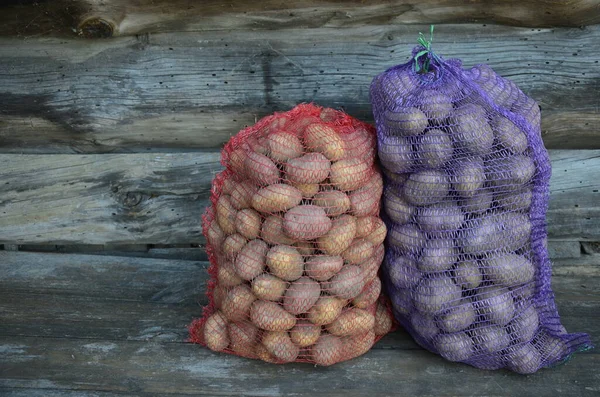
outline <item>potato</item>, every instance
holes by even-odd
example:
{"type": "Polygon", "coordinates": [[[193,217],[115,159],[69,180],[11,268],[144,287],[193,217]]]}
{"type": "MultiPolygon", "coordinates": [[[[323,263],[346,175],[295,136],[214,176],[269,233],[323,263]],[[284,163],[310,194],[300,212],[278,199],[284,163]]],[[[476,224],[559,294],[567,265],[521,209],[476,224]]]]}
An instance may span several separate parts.
{"type": "Polygon", "coordinates": [[[459,261],[454,270],[455,283],[459,286],[467,290],[474,289],[480,286],[481,282],[482,284],[483,277],[477,261],[478,260],[465,260],[459,261]]]}
{"type": "MultiPolygon", "coordinates": [[[[375,231],[376,224],[377,220],[381,220],[375,216],[366,216],[364,217],[360,217],[356,219],[357,227],[355,238],[365,238],[375,231]]],[[[378,244],[373,244],[376,245],[378,244]]]]}
{"type": "Polygon", "coordinates": [[[343,117],[343,113],[337,110],[330,108],[325,108],[321,111],[320,118],[321,120],[325,122],[333,122],[343,117]]]}
{"type": "Polygon", "coordinates": [[[225,262],[220,263],[217,271],[217,281],[220,287],[229,288],[242,284],[243,279],[238,276],[236,272],[232,263],[227,261],[223,261],[225,262]]]}
{"type": "Polygon", "coordinates": [[[327,325],[326,329],[331,334],[339,336],[347,336],[366,332],[374,328],[375,324],[375,318],[373,314],[365,310],[357,308],[351,308],[341,313],[334,321],[327,325]]]}
{"type": "Polygon", "coordinates": [[[525,133],[517,127],[514,123],[504,116],[499,115],[491,121],[491,125],[498,143],[514,154],[521,154],[527,149],[528,145],[527,137],[525,133]]]}
{"type": "Polygon", "coordinates": [[[474,343],[485,353],[489,353],[490,354],[498,352],[508,347],[511,341],[510,337],[503,327],[493,324],[488,324],[484,323],[479,325],[474,329],[472,331],[474,343]]]}
{"type": "Polygon", "coordinates": [[[330,181],[333,186],[339,190],[344,191],[352,191],[358,189],[363,186],[372,178],[374,171],[369,165],[368,163],[359,159],[354,158],[350,159],[343,159],[331,164],[330,181]]]}
{"type": "Polygon", "coordinates": [[[474,348],[472,339],[464,332],[458,332],[460,333],[446,334],[438,334],[434,340],[434,345],[439,354],[444,358],[450,361],[456,361],[456,362],[468,360],[474,353],[474,348]]]}
{"type": "Polygon", "coordinates": [[[564,340],[556,336],[552,336],[543,330],[538,337],[537,344],[542,360],[546,362],[556,362],[566,358],[569,353],[569,348],[564,340]]]}
{"type": "Polygon", "coordinates": [[[313,324],[322,325],[328,324],[335,320],[340,314],[346,302],[343,300],[336,297],[323,295],[317,301],[313,307],[308,311],[308,318],[313,324]]]}
{"type": "Polygon", "coordinates": [[[279,162],[282,162],[302,156],[304,149],[302,143],[298,137],[291,133],[283,131],[278,131],[273,133],[272,133],[266,137],[266,146],[268,150],[267,154],[272,159],[279,162]]]}
{"type": "Polygon", "coordinates": [[[318,238],[326,234],[332,228],[332,221],[326,214],[323,208],[313,205],[298,205],[287,212],[284,216],[283,226],[285,234],[295,239],[304,240],[310,240],[318,238]]]}
{"type": "Polygon", "coordinates": [[[345,251],[341,255],[345,262],[349,264],[359,265],[372,256],[374,248],[373,244],[369,241],[365,239],[355,239],[345,251]]]}
{"type": "Polygon", "coordinates": [[[386,306],[380,302],[378,302],[375,314],[375,320],[374,331],[377,336],[381,336],[387,334],[392,328],[393,324],[393,320],[392,316],[390,312],[386,306]]]}
{"type": "Polygon", "coordinates": [[[266,348],[269,353],[279,361],[286,363],[295,361],[299,354],[299,347],[295,345],[289,337],[288,332],[282,331],[271,331],[269,332],[265,332],[262,337],[262,343],[266,348]]]}
{"type": "Polygon", "coordinates": [[[270,274],[261,274],[252,280],[251,284],[254,295],[258,298],[263,300],[276,301],[280,300],[283,296],[288,286],[288,283],[270,274]]]}
{"type": "Polygon", "coordinates": [[[536,282],[530,282],[523,285],[516,286],[511,288],[512,294],[513,292],[513,296],[516,300],[525,301],[530,301],[535,294],[536,290],[536,282]]]}
{"type": "MultiPolygon", "coordinates": [[[[371,91],[374,97],[382,101],[387,108],[392,108],[398,105],[402,100],[400,95],[407,96],[412,93],[415,88],[419,86],[418,76],[405,69],[392,68],[385,73],[376,76],[373,81],[371,91]]],[[[371,102],[377,102],[374,98],[371,102]]]]}
{"type": "Polygon", "coordinates": [[[349,359],[357,357],[362,355],[369,351],[374,344],[376,336],[374,330],[370,330],[364,333],[348,336],[343,338],[343,349],[345,353],[345,359],[349,359]]]}
{"type": "Polygon", "coordinates": [[[403,188],[403,194],[405,199],[410,203],[416,205],[428,205],[437,203],[443,200],[449,194],[450,185],[448,177],[443,171],[427,170],[423,170],[410,175],[403,188]]]}
{"type": "Polygon", "coordinates": [[[273,331],[283,331],[288,330],[294,327],[296,323],[296,318],[277,303],[263,300],[256,300],[252,305],[250,311],[250,318],[253,324],[264,330],[273,331]]]}
{"type": "Polygon", "coordinates": [[[249,208],[245,208],[237,212],[236,217],[235,223],[237,232],[246,238],[250,240],[255,239],[260,235],[261,225],[261,218],[259,213],[254,210],[249,208]]]}
{"type": "Polygon", "coordinates": [[[490,256],[482,261],[484,273],[490,281],[497,285],[513,286],[526,283],[532,281],[535,273],[535,268],[532,262],[523,256],[509,253],[507,254],[490,254],[490,256]]]}
{"type": "Polygon", "coordinates": [[[471,158],[459,160],[454,166],[454,172],[451,179],[452,181],[452,188],[462,197],[467,198],[475,196],[483,186],[486,179],[483,162],[482,158],[476,157],[469,157],[471,158]]]}
{"type": "Polygon", "coordinates": [[[321,334],[321,326],[314,324],[307,320],[302,319],[297,321],[296,325],[290,330],[290,334],[292,342],[301,347],[305,347],[310,346],[316,343],[319,338],[321,334]]]}
{"type": "Polygon", "coordinates": [[[266,138],[268,137],[262,136],[248,136],[246,142],[243,144],[248,148],[248,152],[252,153],[253,152],[264,155],[267,155],[269,150],[267,145],[266,138]]]}
{"type": "Polygon", "coordinates": [[[320,186],[319,184],[301,184],[291,183],[294,188],[298,189],[301,193],[303,198],[311,198],[317,194],[319,192],[320,186]]]}
{"type": "Polygon", "coordinates": [[[277,215],[273,215],[266,218],[262,224],[261,233],[261,238],[268,243],[272,245],[292,245],[296,241],[292,239],[285,235],[283,228],[283,219],[277,215]]]}
{"type": "Polygon", "coordinates": [[[285,166],[286,177],[291,183],[304,184],[319,184],[329,177],[331,163],[322,153],[308,153],[300,157],[289,160],[285,166]]]}
{"type": "Polygon", "coordinates": [[[216,285],[212,293],[214,306],[216,309],[220,309],[222,305],[222,303],[225,298],[227,294],[227,289],[219,285],[216,285]]]}
{"type": "Polygon", "coordinates": [[[425,340],[428,341],[432,340],[435,336],[439,334],[439,330],[437,327],[433,316],[416,311],[412,313],[410,319],[410,323],[413,329],[415,334],[418,335],[425,340]]]}
{"type": "Polygon", "coordinates": [[[401,136],[409,136],[421,134],[427,126],[428,122],[427,117],[421,110],[412,107],[400,109],[398,112],[389,110],[385,111],[383,115],[383,125],[388,133],[401,136]]]}
{"type": "Polygon", "coordinates": [[[340,338],[336,336],[328,334],[323,334],[318,340],[311,350],[311,357],[316,365],[328,366],[336,363],[340,361],[344,358],[344,351],[342,342],[340,338]]]}
{"type": "Polygon", "coordinates": [[[475,296],[475,305],[480,315],[484,316],[486,320],[499,325],[506,325],[511,321],[515,312],[515,306],[511,292],[507,289],[494,286],[481,291],[475,296]]]}
{"type": "Polygon", "coordinates": [[[317,239],[317,246],[325,255],[339,255],[349,247],[353,240],[357,230],[357,225],[356,218],[350,215],[342,215],[333,220],[329,232],[317,239]]]}
{"type": "Polygon", "coordinates": [[[445,201],[419,210],[416,217],[416,221],[422,230],[433,234],[436,236],[441,236],[445,237],[456,231],[460,229],[464,221],[464,215],[458,206],[453,201],[445,201]]]}
{"type": "Polygon", "coordinates": [[[345,151],[344,142],[334,129],[327,125],[319,123],[314,123],[306,127],[304,137],[304,141],[307,148],[312,151],[321,153],[331,161],[336,161],[341,159],[344,157],[345,151]]]}
{"type": "Polygon", "coordinates": [[[293,281],[298,279],[301,277],[304,270],[304,263],[302,255],[298,251],[298,250],[292,247],[283,245],[276,245],[269,250],[266,257],[266,263],[272,274],[286,281],[293,281]]]}
{"type": "Polygon", "coordinates": [[[225,234],[230,235],[235,233],[236,229],[235,225],[236,211],[231,202],[230,196],[222,195],[218,200],[216,206],[216,217],[219,225],[225,234]]]}
{"type": "Polygon", "coordinates": [[[330,190],[326,191],[322,191],[316,194],[311,202],[315,205],[323,208],[326,214],[330,216],[337,216],[342,214],[346,212],[350,209],[351,204],[350,199],[346,193],[340,191],[334,190],[330,190]]]}
{"type": "Polygon", "coordinates": [[[384,222],[379,218],[375,217],[375,229],[370,233],[364,237],[368,241],[372,243],[374,247],[381,245],[384,241],[387,234],[387,228],[384,222]]]}
{"type": "Polygon", "coordinates": [[[480,114],[479,111],[468,105],[466,105],[456,110],[454,114],[450,116],[449,127],[451,131],[452,137],[455,141],[458,149],[465,149],[476,155],[480,155],[484,156],[489,154],[493,144],[494,138],[493,132],[485,117],[480,114]]]}
{"type": "Polygon", "coordinates": [[[247,241],[242,235],[236,233],[227,237],[224,242],[222,248],[223,252],[227,258],[233,261],[241,250],[246,245],[247,241]]]}
{"type": "Polygon", "coordinates": [[[409,289],[415,286],[420,281],[421,273],[417,267],[417,263],[413,260],[406,256],[402,256],[391,253],[386,257],[385,264],[387,271],[385,273],[389,280],[396,288],[403,289],[409,289]]]}
{"type": "Polygon", "coordinates": [[[454,240],[429,240],[423,249],[418,264],[419,269],[424,272],[441,272],[450,269],[458,259],[458,252],[454,245],[454,240]]]}
{"type": "Polygon", "coordinates": [[[506,192],[495,195],[495,199],[498,207],[504,211],[526,211],[530,208],[532,201],[532,189],[519,189],[519,190],[508,192],[506,192]]]}
{"type": "Polygon", "coordinates": [[[481,213],[487,211],[491,207],[493,199],[493,194],[491,190],[487,189],[483,189],[476,192],[473,196],[462,199],[459,204],[465,214],[476,214],[481,213]]]}
{"type": "Polygon", "coordinates": [[[248,285],[243,284],[235,287],[229,291],[222,304],[221,310],[223,314],[228,320],[236,322],[246,320],[248,319],[251,307],[256,298],[248,285]]]}
{"type": "Polygon", "coordinates": [[[523,214],[513,213],[501,213],[487,216],[467,222],[460,233],[460,245],[465,253],[481,253],[494,250],[503,249],[511,251],[517,250],[526,245],[530,237],[532,226],[527,216],[523,214]]]}
{"type": "Polygon", "coordinates": [[[246,173],[251,180],[260,185],[270,185],[275,184],[279,181],[280,174],[279,170],[273,161],[268,157],[262,154],[254,152],[247,153],[247,155],[245,162],[246,173]]]}
{"type": "Polygon", "coordinates": [[[532,158],[524,155],[515,155],[513,156],[497,158],[489,161],[486,167],[486,174],[488,179],[496,186],[496,190],[500,193],[515,190],[520,190],[523,186],[531,181],[536,172],[535,164],[532,158]]]}
{"type": "Polygon", "coordinates": [[[515,372],[522,374],[530,374],[535,372],[541,367],[541,355],[531,344],[527,343],[528,344],[517,345],[513,346],[508,349],[508,353],[506,357],[508,368],[515,372]]]}
{"type": "Polygon", "coordinates": [[[286,184],[274,184],[261,188],[252,198],[252,204],[253,208],[260,212],[274,213],[275,212],[286,211],[298,205],[302,199],[302,193],[294,187],[286,184]]]}
{"type": "Polygon", "coordinates": [[[382,173],[383,173],[386,186],[392,186],[400,190],[400,189],[404,184],[410,175],[409,173],[395,173],[391,172],[382,166],[382,173]]]}
{"type": "Polygon", "coordinates": [[[303,137],[306,129],[309,125],[314,124],[323,124],[318,116],[311,114],[306,115],[297,115],[291,123],[286,126],[286,130],[294,133],[301,137],[303,137]]]}
{"type": "Polygon", "coordinates": [[[410,314],[414,307],[413,302],[411,296],[411,291],[403,289],[397,289],[391,296],[392,305],[394,314],[397,318],[406,318],[410,314]]]}
{"type": "Polygon", "coordinates": [[[365,309],[372,305],[372,304],[376,302],[381,292],[382,286],[381,282],[379,278],[375,278],[367,285],[359,295],[352,300],[353,305],[358,308],[365,309]]]}
{"type": "Polygon", "coordinates": [[[246,151],[250,148],[238,147],[232,151],[229,155],[228,159],[226,161],[226,165],[236,176],[241,177],[246,176],[246,170],[245,162],[248,156],[246,151]]]}
{"type": "MultiPolygon", "coordinates": [[[[237,186],[238,182],[233,179],[233,175],[229,174],[231,175],[224,176],[222,180],[222,184],[221,188],[220,195],[231,195],[231,193],[234,189],[235,186],[237,186]]],[[[216,182],[217,178],[215,178],[216,182]]],[[[225,175],[224,172],[223,175],[225,175]]],[[[221,175],[223,174],[218,174],[221,175]]]]}
{"type": "Polygon", "coordinates": [[[352,299],[359,295],[365,286],[365,281],[362,269],[358,266],[352,265],[345,265],[342,269],[327,282],[322,283],[323,290],[329,294],[344,299],[352,299]]]}
{"type": "Polygon", "coordinates": [[[425,166],[429,168],[440,168],[449,161],[452,157],[454,150],[451,138],[443,131],[439,129],[430,129],[420,137],[418,151],[420,161],[425,166]]]}
{"type": "Polygon", "coordinates": [[[342,130],[339,135],[344,142],[345,150],[344,158],[356,158],[364,161],[371,165],[375,162],[377,147],[377,140],[376,135],[359,126],[356,130],[342,130]]]}
{"type": "Polygon", "coordinates": [[[316,281],[325,281],[329,279],[339,272],[342,268],[344,262],[341,256],[319,255],[307,259],[305,265],[306,274],[316,281]]]}
{"type": "Polygon", "coordinates": [[[519,310],[515,317],[506,327],[512,338],[514,340],[518,342],[531,342],[539,328],[539,316],[535,306],[531,305],[526,308],[519,310]]]}
{"type": "Polygon", "coordinates": [[[230,342],[230,348],[237,354],[245,356],[251,356],[253,355],[258,335],[258,330],[255,326],[248,322],[231,322],[228,326],[228,334],[230,342]]]}
{"type": "Polygon", "coordinates": [[[417,226],[413,224],[405,224],[391,229],[388,234],[388,243],[391,248],[399,249],[404,253],[420,254],[421,249],[426,245],[426,237],[423,232],[421,232],[417,226]]]}
{"type": "Polygon", "coordinates": [[[416,155],[410,142],[407,138],[395,136],[388,136],[384,135],[379,138],[380,142],[378,146],[378,152],[380,163],[385,169],[389,171],[386,175],[389,177],[396,174],[406,173],[412,170],[415,165],[416,155]]]}
{"type": "Polygon", "coordinates": [[[362,271],[365,285],[369,284],[372,280],[376,278],[384,256],[385,250],[384,246],[380,245],[374,250],[374,254],[366,260],[360,265],[361,271],[362,271]]]}
{"type": "Polygon", "coordinates": [[[258,238],[250,241],[244,246],[235,259],[234,266],[236,272],[243,280],[250,281],[264,271],[266,263],[266,254],[269,249],[266,243],[258,238]]]}
{"type": "Polygon", "coordinates": [[[453,110],[453,105],[451,99],[446,95],[440,92],[433,90],[423,90],[419,95],[419,99],[420,103],[419,107],[425,114],[432,121],[437,124],[442,123],[446,117],[448,117],[453,110]]]}
{"type": "Polygon", "coordinates": [[[204,326],[204,341],[209,349],[216,351],[223,351],[229,344],[230,340],[227,333],[227,320],[221,312],[217,311],[208,318],[204,326]]]}
{"type": "Polygon", "coordinates": [[[403,198],[401,193],[397,187],[389,186],[384,191],[383,198],[384,210],[391,221],[397,224],[404,224],[410,222],[415,212],[415,208],[412,206],[403,198]]]}
{"type": "Polygon", "coordinates": [[[423,313],[433,314],[455,304],[461,297],[461,289],[454,284],[451,278],[441,274],[439,277],[428,279],[422,279],[416,287],[413,296],[415,307],[423,313]]]}
{"type": "Polygon", "coordinates": [[[252,204],[252,198],[254,194],[258,191],[258,187],[251,182],[247,181],[243,181],[235,184],[232,190],[230,198],[232,206],[237,210],[245,209],[246,208],[250,208],[252,204]]]}
{"type": "Polygon", "coordinates": [[[255,348],[254,352],[256,357],[261,360],[270,363],[279,363],[278,359],[272,355],[262,343],[255,344],[255,348]]]}
{"type": "Polygon", "coordinates": [[[512,109],[513,112],[524,117],[537,133],[540,134],[541,118],[541,112],[539,107],[537,103],[532,99],[523,95],[513,106],[512,109]]]}
{"type": "Polygon", "coordinates": [[[302,241],[297,241],[293,244],[294,248],[296,248],[301,255],[305,257],[307,256],[311,256],[315,255],[316,247],[315,249],[314,242],[310,241],[300,240],[302,241]]]}
{"type": "Polygon", "coordinates": [[[455,306],[453,306],[437,316],[437,321],[440,329],[445,332],[452,333],[464,330],[471,326],[476,320],[477,315],[475,309],[470,300],[464,299],[455,306]]]}
{"type": "Polygon", "coordinates": [[[313,280],[305,276],[291,283],[284,295],[283,300],[283,305],[286,311],[296,315],[308,312],[309,309],[316,303],[320,296],[321,291],[320,284],[316,281],[313,280]]]}
{"type": "Polygon", "coordinates": [[[349,194],[352,214],[358,217],[373,215],[379,215],[379,205],[383,189],[383,180],[380,174],[375,172],[365,185],[349,194]]]}
{"type": "Polygon", "coordinates": [[[213,219],[208,226],[206,235],[208,243],[217,251],[221,251],[221,247],[226,237],[225,233],[224,233],[219,224],[217,219],[213,219]]]}

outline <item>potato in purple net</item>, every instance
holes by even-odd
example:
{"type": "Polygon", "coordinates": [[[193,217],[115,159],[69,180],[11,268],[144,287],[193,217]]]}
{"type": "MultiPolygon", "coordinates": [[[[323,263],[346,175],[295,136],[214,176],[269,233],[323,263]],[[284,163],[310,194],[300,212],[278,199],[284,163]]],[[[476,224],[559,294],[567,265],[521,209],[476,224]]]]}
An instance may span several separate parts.
{"type": "Polygon", "coordinates": [[[380,143],[378,146],[378,154],[381,165],[387,170],[393,173],[405,173],[413,169],[415,160],[415,154],[413,150],[412,145],[409,140],[403,137],[391,136],[382,136],[380,139],[380,143]]]}
{"type": "Polygon", "coordinates": [[[509,368],[515,372],[522,374],[530,374],[536,372],[541,366],[541,354],[536,350],[532,344],[526,343],[527,344],[517,345],[510,347],[506,359],[509,368]]]}
{"type": "Polygon", "coordinates": [[[384,113],[383,118],[383,124],[387,132],[392,135],[405,136],[418,135],[422,133],[428,124],[427,116],[420,110],[413,107],[403,108],[396,111],[389,110],[384,113]]]}
{"type": "Polygon", "coordinates": [[[404,224],[410,222],[414,213],[414,207],[410,205],[407,201],[402,198],[397,188],[392,186],[385,189],[383,196],[383,205],[385,213],[387,214],[391,221],[397,224],[404,224]]]}
{"type": "Polygon", "coordinates": [[[445,236],[448,232],[453,232],[460,229],[464,221],[464,215],[458,206],[453,201],[447,201],[419,209],[416,220],[422,230],[431,233],[441,236],[445,236]]]}
{"type": "Polygon", "coordinates": [[[394,314],[397,318],[405,318],[410,314],[413,309],[413,302],[410,295],[410,291],[406,289],[395,289],[393,293],[390,296],[392,303],[394,314]]]}
{"type": "Polygon", "coordinates": [[[421,232],[417,226],[413,224],[406,224],[400,226],[392,227],[388,234],[388,244],[393,248],[399,249],[407,253],[413,253],[418,254],[425,245],[426,241],[426,237],[423,232],[421,232]]]}
{"type": "Polygon", "coordinates": [[[405,183],[403,189],[404,198],[410,203],[416,205],[429,205],[437,203],[443,200],[449,194],[450,185],[448,177],[443,171],[429,170],[423,170],[410,175],[408,179],[405,183]]]}
{"type": "Polygon", "coordinates": [[[486,178],[483,160],[478,157],[470,157],[467,159],[461,160],[456,163],[451,180],[453,189],[461,196],[467,198],[472,197],[478,193],[483,186],[486,178]]]}
{"type": "Polygon", "coordinates": [[[512,320],[515,312],[515,306],[512,295],[510,290],[493,286],[479,292],[475,296],[475,305],[480,315],[484,316],[486,320],[499,325],[506,325],[512,320]]]}
{"type": "Polygon", "coordinates": [[[452,137],[455,141],[459,150],[466,150],[473,154],[484,156],[490,153],[494,140],[494,135],[492,130],[485,117],[475,110],[470,106],[466,105],[459,108],[449,117],[449,127],[452,137]]]}
{"type": "Polygon", "coordinates": [[[372,91],[373,95],[379,95],[388,108],[394,108],[403,103],[405,97],[411,93],[419,85],[415,75],[407,71],[399,70],[393,70],[388,73],[377,76],[374,81],[372,91]]]}
{"type": "Polygon", "coordinates": [[[480,269],[478,262],[475,258],[470,260],[459,260],[459,262],[454,269],[454,273],[455,283],[459,286],[467,290],[472,289],[479,287],[483,280],[483,276],[480,269]]]}
{"type": "Polygon", "coordinates": [[[533,194],[531,189],[527,188],[514,191],[505,192],[494,195],[498,208],[507,211],[526,211],[530,208],[532,201],[533,194]]]}
{"type": "Polygon", "coordinates": [[[515,113],[525,118],[528,123],[531,124],[535,132],[540,133],[541,123],[541,111],[538,104],[532,98],[528,97],[521,93],[513,106],[511,110],[515,113]]]}
{"type": "Polygon", "coordinates": [[[422,312],[433,314],[448,307],[453,304],[461,298],[461,289],[455,285],[451,278],[442,274],[440,277],[423,279],[415,288],[413,296],[415,307],[422,312]]]}
{"type": "Polygon", "coordinates": [[[428,90],[426,91],[420,91],[419,96],[420,108],[430,120],[437,124],[441,124],[444,120],[453,110],[453,105],[450,98],[441,92],[433,90],[428,90]]]}
{"type": "Polygon", "coordinates": [[[483,270],[488,280],[497,285],[513,286],[527,283],[533,280],[535,272],[535,268],[532,262],[523,256],[510,253],[496,254],[498,255],[491,254],[489,257],[482,260],[483,270]]]}
{"type": "Polygon", "coordinates": [[[508,191],[521,189],[522,186],[530,182],[535,174],[536,168],[533,159],[524,155],[516,155],[512,156],[496,158],[489,161],[486,165],[486,176],[488,180],[492,181],[498,192],[508,191]]]}
{"type": "Polygon", "coordinates": [[[409,289],[415,286],[420,281],[421,273],[417,268],[417,263],[413,260],[406,256],[400,256],[392,254],[386,256],[385,264],[386,270],[386,274],[391,283],[397,288],[402,289],[409,289]]]}
{"type": "Polygon", "coordinates": [[[475,193],[472,197],[463,198],[460,202],[460,206],[465,214],[477,213],[481,213],[487,211],[492,206],[493,198],[493,192],[488,189],[481,189],[475,193]]]}
{"type": "Polygon", "coordinates": [[[514,123],[504,116],[499,115],[491,121],[491,125],[498,143],[504,148],[505,148],[514,154],[521,154],[527,149],[528,145],[527,137],[524,132],[517,127],[514,123]]]}
{"type": "Polygon", "coordinates": [[[535,335],[539,327],[539,316],[534,305],[529,305],[527,308],[519,310],[515,317],[506,327],[513,340],[520,342],[530,342],[535,335]]]}
{"type": "Polygon", "coordinates": [[[441,334],[437,335],[434,341],[435,348],[441,356],[450,361],[456,361],[454,362],[464,361],[470,358],[474,352],[474,346],[471,338],[466,332],[457,332],[459,333],[447,334],[441,334]]]}
{"type": "Polygon", "coordinates": [[[402,187],[408,178],[410,174],[406,173],[396,173],[392,172],[384,167],[382,167],[382,173],[383,173],[386,186],[393,186],[397,188],[402,187]]]}
{"type": "Polygon", "coordinates": [[[511,288],[512,294],[513,292],[513,296],[516,300],[525,301],[530,301],[535,294],[536,284],[535,282],[530,282],[525,284],[516,286],[511,288]]]}
{"type": "Polygon", "coordinates": [[[452,333],[464,330],[471,326],[476,320],[477,314],[473,305],[469,299],[463,299],[460,303],[448,309],[442,313],[437,315],[437,322],[441,330],[448,333],[452,333]]]}
{"type": "Polygon", "coordinates": [[[478,253],[482,254],[488,251],[503,249],[511,251],[515,251],[526,245],[529,239],[532,227],[531,223],[526,215],[517,213],[502,213],[500,214],[490,215],[467,221],[460,233],[460,244],[464,252],[473,254],[478,253]]]}
{"type": "Polygon", "coordinates": [[[428,240],[422,251],[418,264],[419,269],[424,272],[441,272],[450,269],[458,259],[458,253],[454,245],[454,241],[452,240],[440,239],[442,240],[428,240]]]}
{"type": "Polygon", "coordinates": [[[564,340],[557,336],[551,336],[547,331],[542,331],[537,337],[536,345],[541,355],[542,360],[546,362],[555,362],[565,358],[569,352],[569,348],[567,344],[564,340]]]}
{"type": "Polygon", "coordinates": [[[451,138],[443,131],[439,129],[428,129],[420,138],[417,152],[423,165],[430,168],[439,168],[449,161],[452,157],[454,149],[451,138]]]}
{"type": "Polygon", "coordinates": [[[489,323],[479,325],[472,331],[474,343],[484,352],[491,354],[502,350],[509,346],[511,340],[504,327],[489,323]]]}
{"type": "Polygon", "coordinates": [[[434,316],[415,311],[411,315],[410,319],[410,323],[416,334],[420,336],[426,340],[430,340],[434,338],[440,332],[435,322],[434,316]]]}

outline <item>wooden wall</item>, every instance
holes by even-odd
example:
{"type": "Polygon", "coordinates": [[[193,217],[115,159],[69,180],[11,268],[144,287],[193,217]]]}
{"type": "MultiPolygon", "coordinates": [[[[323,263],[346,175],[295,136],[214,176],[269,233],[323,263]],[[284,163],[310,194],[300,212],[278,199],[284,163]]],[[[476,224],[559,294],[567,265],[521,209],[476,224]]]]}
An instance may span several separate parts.
{"type": "Polygon", "coordinates": [[[581,242],[600,241],[599,201],[600,149],[600,7],[597,1],[503,0],[490,3],[482,0],[364,1],[357,0],[280,2],[162,0],[42,1],[15,0],[0,7],[0,242],[8,249],[80,251],[85,247],[97,253],[129,250],[136,255],[190,255],[188,248],[201,245],[200,216],[207,203],[211,177],[220,170],[219,147],[241,128],[270,113],[307,101],[342,109],[365,120],[372,120],[367,87],[374,75],[408,58],[419,31],[426,31],[429,23],[436,23],[435,50],[446,57],[460,57],[466,67],[485,62],[541,103],[543,138],[551,153],[554,168],[550,209],[548,217],[553,257],[578,257],[582,251],[581,242]]]}

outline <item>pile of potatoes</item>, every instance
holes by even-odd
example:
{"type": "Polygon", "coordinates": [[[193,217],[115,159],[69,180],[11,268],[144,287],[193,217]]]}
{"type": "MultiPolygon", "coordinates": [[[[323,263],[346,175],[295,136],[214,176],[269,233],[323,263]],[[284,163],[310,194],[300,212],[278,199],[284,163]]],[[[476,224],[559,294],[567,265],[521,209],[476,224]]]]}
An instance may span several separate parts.
{"type": "Polygon", "coordinates": [[[329,365],[364,354],[378,339],[392,328],[392,312],[380,298],[381,286],[378,271],[384,256],[383,242],[387,233],[386,224],[378,217],[383,186],[382,177],[375,164],[376,140],[373,128],[333,109],[322,109],[312,105],[301,105],[292,111],[268,117],[234,137],[224,148],[223,160],[226,170],[217,177],[213,185],[212,206],[204,216],[204,229],[213,266],[212,311],[204,323],[202,341],[211,349],[276,363],[306,361],[321,365],[329,365]]]}
{"type": "Polygon", "coordinates": [[[410,330],[420,344],[450,360],[465,362],[481,368],[494,369],[506,367],[520,373],[532,373],[544,365],[562,358],[568,351],[565,341],[556,332],[552,335],[540,325],[540,314],[548,305],[538,298],[540,271],[535,261],[532,249],[533,243],[543,250],[541,236],[532,239],[533,226],[530,217],[534,189],[548,183],[547,175],[540,173],[539,155],[532,150],[532,140],[539,141],[539,107],[512,83],[497,76],[486,66],[475,67],[466,74],[477,84],[473,89],[449,73],[437,81],[425,81],[412,71],[412,64],[387,71],[374,79],[371,94],[378,131],[379,155],[386,183],[383,198],[383,215],[389,230],[383,271],[397,319],[410,330]],[[501,113],[506,110],[523,117],[515,122],[501,113]],[[487,93],[493,102],[484,101],[479,89],[487,93]]]}

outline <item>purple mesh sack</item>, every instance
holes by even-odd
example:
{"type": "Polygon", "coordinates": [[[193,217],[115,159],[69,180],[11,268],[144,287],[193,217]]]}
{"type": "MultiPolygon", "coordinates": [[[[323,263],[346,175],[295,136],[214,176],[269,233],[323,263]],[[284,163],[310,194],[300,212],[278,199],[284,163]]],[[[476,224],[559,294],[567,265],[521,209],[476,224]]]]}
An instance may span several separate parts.
{"type": "Polygon", "coordinates": [[[377,129],[380,161],[385,175],[384,208],[383,215],[389,231],[382,277],[392,301],[395,316],[421,346],[448,359],[485,369],[508,368],[519,373],[529,373],[565,361],[576,351],[592,348],[587,334],[568,334],[560,322],[551,288],[551,266],[548,255],[545,219],[549,196],[550,162],[540,133],[540,110],[536,102],[522,93],[514,83],[499,76],[487,65],[479,65],[464,71],[460,60],[443,60],[431,52],[428,44],[415,48],[411,62],[388,69],[373,80],[370,95],[377,129]]]}

